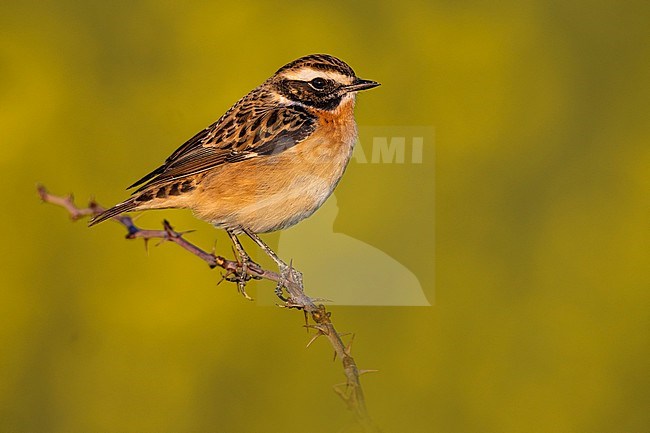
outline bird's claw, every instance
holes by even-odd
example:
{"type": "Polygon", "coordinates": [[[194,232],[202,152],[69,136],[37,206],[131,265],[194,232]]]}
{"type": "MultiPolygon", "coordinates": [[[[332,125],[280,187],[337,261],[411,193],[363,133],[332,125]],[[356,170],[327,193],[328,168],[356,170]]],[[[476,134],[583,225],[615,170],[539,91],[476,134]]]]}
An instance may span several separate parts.
{"type": "Polygon", "coordinates": [[[256,267],[257,268],[261,268],[258,264],[254,262],[248,257],[241,257],[238,261],[238,265],[236,269],[231,276],[227,277],[226,276],[226,280],[232,282],[236,282],[238,291],[244,297],[249,300],[253,300],[253,298],[248,295],[245,289],[245,287],[248,281],[254,278],[259,279],[249,274],[249,269],[256,267]]]}
{"type": "Polygon", "coordinates": [[[284,296],[283,290],[286,286],[288,282],[296,284],[302,287],[302,273],[297,270],[293,268],[292,264],[287,265],[285,264],[279,264],[280,276],[278,283],[275,289],[275,293],[277,297],[285,303],[290,303],[291,297],[288,298],[284,296]]]}
{"type": "Polygon", "coordinates": [[[282,302],[287,303],[289,302],[289,298],[285,297],[283,291],[285,282],[282,277],[281,277],[277,284],[277,285],[274,291],[276,295],[282,302]]]}

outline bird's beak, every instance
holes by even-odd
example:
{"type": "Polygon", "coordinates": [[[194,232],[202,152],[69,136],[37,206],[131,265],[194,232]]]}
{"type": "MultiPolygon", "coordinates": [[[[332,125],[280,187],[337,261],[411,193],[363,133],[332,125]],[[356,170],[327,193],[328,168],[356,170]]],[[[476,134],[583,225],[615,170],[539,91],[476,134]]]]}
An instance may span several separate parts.
{"type": "Polygon", "coordinates": [[[370,89],[376,87],[380,85],[380,83],[371,80],[367,80],[358,78],[351,84],[345,87],[346,92],[355,92],[370,89]]]}

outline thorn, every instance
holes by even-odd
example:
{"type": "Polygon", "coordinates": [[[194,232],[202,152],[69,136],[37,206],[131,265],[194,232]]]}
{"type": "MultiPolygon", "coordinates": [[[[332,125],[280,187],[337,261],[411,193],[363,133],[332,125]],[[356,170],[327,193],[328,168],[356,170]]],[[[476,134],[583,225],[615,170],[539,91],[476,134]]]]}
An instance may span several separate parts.
{"type": "Polygon", "coordinates": [[[364,370],[359,370],[359,376],[363,375],[363,374],[379,372],[379,370],[375,369],[362,369],[364,370]]]}
{"type": "Polygon", "coordinates": [[[333,389],[336,394],[347,404],[348,408],[352,408],[353,404],[353,401],[349,392],[349,384],[347,383],[342,383],[333,386],[333,389]],[[340,388],[345,388],[345,391],[340,388]]]}
{"type": "Polygon", "coordinates": [[[313,325],[307,324],[302,326],[308,329],[313,329],[315,330],[322,335],[328,335],[317,325],[313,325]]]}
{"type": "Polygon", "coordinates": [[[145,250],[148,256],[149,256],[150,251],[149,250],[149,240],[148,238],[144,238],[144,244],[145,250]]]}
{"type": "MultiPolygon", "coordinates": [[[[284,305],[282,305],[283,308],[294,309],[303,310],[304,312],[304,305],[302,305],[298,303],[293,302],[290,298],[284,305]]],[[[307,326],[311,327],[314,325],[308,325],[307,326]]]]}
{"type": "Polygon", "coordinates": [[[167,219],[163,220],[163,227],[165,231],[169,237],[180,237],[180,234],[176,233],[171,225],[167,219]]]}
{"type": "Polygon", "coordinates": [[[347,402],[348,397],[339,389],[339,385],[334,385],[333,388],[334,392],[342,399],[346,402],[347,402]]]}
{"type": "Polygon", "coordinates": [[[337,358],[337,353],[335,350],[334,353],[333,360],[331,361],[335,362],[337,358]]]}
{"type": "Polygon", "coordinates": [[[295,280],[294,282],[293,273],[293,269],[294,271],[293,264],[293,259],[290,259],[290,261],[288,269],[288,281],[295,283],[297,282],[295,280]]]}
{"type": "Polygon", "coordinates": [[[351,347],[355,337],[355,335],[356,334],[352,333],[352,336],[348,344],[345,348],[345,350],[346,354],[350,355],[351,351],[351,347]]]}
{"type": "Polygon", "coordinates": [[[306,348],[309,348],[313,342],[317,340],[317,339],[323,335],[323,334],[319,332],[311,338],[309,342],[307,343],[306,348]]]}
{"type": "Polygon", "coordinates": [[[184,234],[191,233],[197,230],[191,229],[183,231],[175,231],[171,225],[167,220],[163,220],[163,227],[164,229],[170,236],[175,237],[182,237],[184,234]]]}

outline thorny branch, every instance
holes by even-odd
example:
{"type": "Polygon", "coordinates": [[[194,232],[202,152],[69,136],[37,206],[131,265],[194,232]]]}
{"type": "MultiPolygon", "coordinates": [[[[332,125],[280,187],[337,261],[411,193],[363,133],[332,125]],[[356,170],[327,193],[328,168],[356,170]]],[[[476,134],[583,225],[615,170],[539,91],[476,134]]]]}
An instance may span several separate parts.
{"type": "MultiPolygon", "coordinates": [[[[282,285],[289,295],[281,306],[291,309],[303,310],[306,318],[310,316],[314,323],[304,325],[309,329],[313,329],[317,332],[307,346],[319,337],[324,336],[328,339],[335,352],[335,356],[341,359],[347,382],[334,387],[335,392],[342,398],[366,432],[380,432],[378,428],[371,420],[368,414],[363,391],[360,382],[360,375],[375,370],[360,370],[350,353],[351,343],[346,346],[332,323],[331,314],[323,305],[316,305],[313,299],[306,295],[301,280],[294,277],[295,273],[291,272],[289,279],[283,278],[278,273],[255,266],[249,266],[247,272],[250,278],[269,280],[282,285]]],[[[212,268],[220,267],[226,271],[226,276],[242,272],[240,263],[203,250],[185,239],[182,232],[175,231],[167,220],[163,221],[163,230],[147,230],[137,227],[130,216],[121,215],[113,218],[127,229],[126,239],[141,239],[145,240],[158,239],[174,243],[203,260],[212,268]]],[[[41,201],[63,207],[68,213],[73,221],[86,217],[94,216],[104,211],[103,207],[92,199],[87,208],[78,208],[74,202],[74,197],[70,195],[64,197],[51,194],[40,184],[37,188],[41,201]]]]}

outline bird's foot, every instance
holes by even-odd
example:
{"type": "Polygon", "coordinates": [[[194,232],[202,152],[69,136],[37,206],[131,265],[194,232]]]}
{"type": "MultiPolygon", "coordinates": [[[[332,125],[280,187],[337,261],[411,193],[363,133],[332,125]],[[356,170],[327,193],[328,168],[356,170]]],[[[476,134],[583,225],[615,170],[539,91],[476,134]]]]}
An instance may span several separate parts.
{"type": "Polygon", "coordinates": [[[302,273],[293,267],[291,261],[289,265],[283,262],[278,263],[280,274],[280,278],[276,287],[275,292],[276,296],[281,300],[286,303],[290,301],[291,297],[289,292],[289,298],[285,297],[283,290],[289,282],[302,287],[303,282],[303,278],[302,273]]]}
{"type": "Polygon", "coordinates": [[[253,275],[248,271],[253,270],[253,271],[261,269],[260,265],[255,262],[246,255],[237,258],[237,267],[229,276],[223,277],[228,281],[237,283],[238,292],[248,300],[253,300],[253,298],[248,295],[245,289],[247,282],[253,279],[259,279],[260,277],[253,275]]]}

